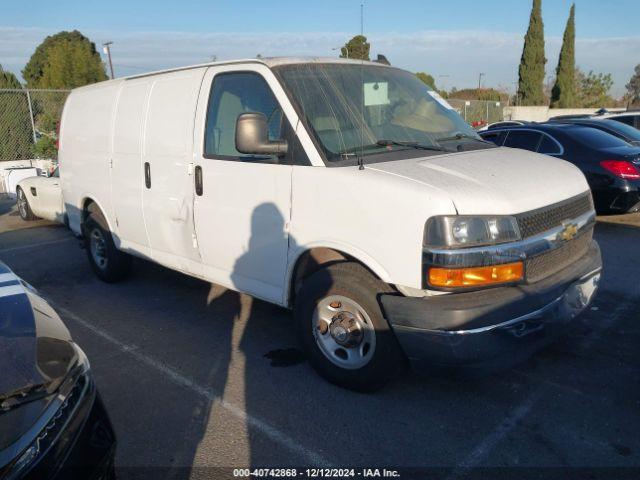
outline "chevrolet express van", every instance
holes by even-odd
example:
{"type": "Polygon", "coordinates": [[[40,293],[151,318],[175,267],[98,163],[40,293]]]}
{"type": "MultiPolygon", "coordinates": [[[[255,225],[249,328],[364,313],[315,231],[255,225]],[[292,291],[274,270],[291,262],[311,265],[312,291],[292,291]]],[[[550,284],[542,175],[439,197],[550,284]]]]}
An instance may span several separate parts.
{"type": "Polygon", "coordinates": [[[311,365],[330,382],[355,390],[374,390],[385,384],[408,360],[415,365],[458,365],[475,367],[504,362],[533,350],[567,329],[571,320],[593,300],[602,268],[599,248],[592,238],[595,216],[588,185],[580,170],[565,161],[521,150],[500,148],[483,141],[441,97],[409,72],[377,63],[334,59],[273,58],[213,63],[103,82],[72,91],[62,116],[60,146],[61,180],[70,228],[83,238],[94,273],[107,283],[123,279],[129,271],[132,255],[152,260],[167,267],[294,310],[294,322],[311,365]]]}

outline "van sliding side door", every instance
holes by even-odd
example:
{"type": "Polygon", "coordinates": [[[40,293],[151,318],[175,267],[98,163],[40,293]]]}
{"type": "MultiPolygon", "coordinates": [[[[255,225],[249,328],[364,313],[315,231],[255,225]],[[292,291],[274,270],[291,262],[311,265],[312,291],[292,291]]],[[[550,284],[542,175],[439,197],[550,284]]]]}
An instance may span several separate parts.
{"type": "Polygon", "coordinates": [[[193,215],[193,194],[192,179],[194,119],[198,96],[205,68],[195,68],[153,76],[146,115],[141,180],[143,187],[143,200],[144,218],[153,259],[159,263],[189,273],[199,275],[201,262],[198,246],[196,242],[193,215]]]}

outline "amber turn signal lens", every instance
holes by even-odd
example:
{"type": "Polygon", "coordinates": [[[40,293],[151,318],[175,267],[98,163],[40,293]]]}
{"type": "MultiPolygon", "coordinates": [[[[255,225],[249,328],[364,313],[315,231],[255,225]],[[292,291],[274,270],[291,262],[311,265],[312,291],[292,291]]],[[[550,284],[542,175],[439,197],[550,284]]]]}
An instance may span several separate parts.
{"type": "Polygon", "coordinates": [[[514,282],[522,280],[524,273],[524,267],[522,262],[483,267],[461,268],[442,268],[434,267],[429,269],[429,282],[430,286],[451,288],[458,287],[466,287],[483,286],[514,282]]]}

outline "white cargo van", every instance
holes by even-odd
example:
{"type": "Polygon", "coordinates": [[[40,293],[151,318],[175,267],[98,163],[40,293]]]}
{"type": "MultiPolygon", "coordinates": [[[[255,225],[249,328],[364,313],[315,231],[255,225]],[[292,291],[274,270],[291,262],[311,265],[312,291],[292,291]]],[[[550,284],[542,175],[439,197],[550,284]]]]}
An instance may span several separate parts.
{"type": "Polygon", "coordinates": [[[580,170],[567,162],[521,150],[494,147],[481,140],[446,102],[409,72],[376,63],[329,59],[278,58],[214,63],[104,82],[72,91],[62,117],[60,145],[61,179],[70,228],[83,237],[93,270],[106,282],[121,280],[129,271],[131,255],[147,258],[165,266],[292,309],[309,362],[329,381],[356,390],[374,390],[389,380],[408,359],[414,364],[483,366],[529,352],[550,339],[591,302],[601,274],[600,249],[592,239],[595,216],[589,188],[580,170]]]}

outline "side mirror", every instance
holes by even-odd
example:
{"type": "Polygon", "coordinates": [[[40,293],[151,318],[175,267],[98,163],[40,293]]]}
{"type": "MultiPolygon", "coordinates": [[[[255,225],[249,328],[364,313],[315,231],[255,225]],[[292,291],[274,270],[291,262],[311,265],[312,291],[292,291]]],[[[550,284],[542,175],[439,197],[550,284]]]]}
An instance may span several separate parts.
{"type": "Polygon", "coordinates": [[[270,141],[268,138],[267,117],[262,113],[256,112],[248,112],[238,116],[236,124],[235,140],[236,150],[241,153],[246,154],[269,155],[276,155],[281,156],[286,154],[288,147],[287,142],[283,140],[270,141]]]}

